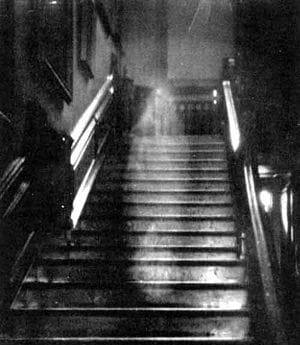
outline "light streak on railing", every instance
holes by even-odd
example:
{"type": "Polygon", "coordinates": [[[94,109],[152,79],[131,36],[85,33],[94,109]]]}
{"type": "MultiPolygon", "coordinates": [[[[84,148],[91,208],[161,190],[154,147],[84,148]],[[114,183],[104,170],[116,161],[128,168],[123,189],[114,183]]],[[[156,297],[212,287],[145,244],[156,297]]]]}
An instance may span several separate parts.
{"type": "Polygon", "coordinates": [[[229,127],[231,143],[233,151],[236,152],[238,149],[240,145],[240,131],[237,116],[231,89],[230,81],[223,81],[223,86],[224,92],[227,111],[229,124],[229,127]]]}
{"type": "Polygon", "coordinates": [[[92,135],[97,121],[98,121],[101,115],[101,112],[105,107],[108,102],[108,95],[112,95],[111,89],[113,89],[112,83],[113,77],[112,75],[109,75],[99,91],[79,120],[75,127],[71,133],[71,137],[73,138],[74,142],[72,148],[71,159],[71,163],[75,170],[82,157],[92,135]]]}
{"type": "Polygon", "coordinates": [[[256,245],[256,252],[261,279],[262,286],[264,293],[265,306],[267,311],[267,315],[269,319],[270,329],[272,333],[274,344],[279,345],[286,343],[286,337],[282,321],[281,309],[276,294],[276,287],[272,272],[270,257],[261,217],[259,210],[253,171],[252,167],[245,164],[244,167],[244,175],[248,201],[254,238],[256,245]]]}
{"type": "Polygon", "coordinates": [[[78,122],[74,128],[71,133],[71,137],[73,138],[75,144],[78,141],[85,128],[87,127],[97,108],[101,102],[107,92],[110,88],[112,83],[113,77],[112,75],[109,75],[97,94],[85,111],[78,122]]]}

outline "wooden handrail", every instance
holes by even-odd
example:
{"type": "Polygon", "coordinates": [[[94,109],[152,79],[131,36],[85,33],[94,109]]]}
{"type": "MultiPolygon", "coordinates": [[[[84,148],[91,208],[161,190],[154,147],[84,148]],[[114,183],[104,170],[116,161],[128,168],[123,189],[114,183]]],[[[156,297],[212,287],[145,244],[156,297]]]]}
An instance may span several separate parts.
{"type": "Polygon", "coordinates": [[[93,135],[96,124],[101,120],[101,117],[111,98],[112,94],[112,88],[113,76],[109,75],[95,97],[87,108],[74,128],[71,133],[71,136],[73,140],[73,143],[71,151],[71,163],[75,170],[78,165],[87,147],[89,142],[93,135]]]}
{"type": "Polygon", "coordinates": [[[244,175],[251,221],[253,233],[256,245],[256,253],[262,287],[264,294],[263,296],[266,310],[266,314],[270,325],[269,330],[272,334],[272,343],[278,345],[287,343],[287,339],[284,330],[282,315],[280,305],[277,298],[276,285],[271,266],[271,259],[269,253],[266,237],[264,231],[263,223],[261,218],[255,185],[255,180],[253,170],[250,164],[244,163],[244,175]]]}
{"type": "Polygon", "coordinates": [[[104,159],[104,155],[101,155],[101,151],[104,145],[105,145],[110,133],[110,129],[108,129],[101,142],[99,146],[96,158],[93,159],[85,176],[73,201],[73,208],[71,216],[73,227],[76,228],[80,216],[90,192],[97,174],[104,159]]]}
{"type": "MultiPolygon", "coordinates": [[[[248,158],[249,150],[246,150],[243,155],[236,156],[235,159],[238,167],[243,170],[243,178],[246,189],[247,203],[250,215],[252,232],[251,236],[253,236],[257,263],[259,271],[260,282],[263,290],[263,296],[266,314],[268,320],[269,330],[272,336],[270,339],[273,344],[279,345],[288,343],[282,317],[282,311],[278,299],[276,283],[274,278],[274,274],[271,263],[272,263],[264,227],[260,211],[255,181],[255,176],[251,162],[251,157],[248,158]]],[[[223,86],[229,129],[230,143],[235,154],[239,148],[241,143],[241,133],[231,88],[230,81],[224,81],[223,86]]]]}

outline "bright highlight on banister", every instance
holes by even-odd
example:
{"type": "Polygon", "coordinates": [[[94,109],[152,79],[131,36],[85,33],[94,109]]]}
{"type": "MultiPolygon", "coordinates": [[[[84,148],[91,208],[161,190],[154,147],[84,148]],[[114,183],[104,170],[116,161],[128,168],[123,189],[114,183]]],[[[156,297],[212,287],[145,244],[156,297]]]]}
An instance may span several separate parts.
{"type": "Polygon", "coordinates": [[[107,95],[112,95],[114,91],[113,84],[112,85],[113,76],[112,74],[107,76],[104,83],[98,92],[81,117],[72,131],[71,136],[74,141],[72,147],[71,160],[71,164],[76,167],[76,162],[78,162],[86,147],[88,140],[92,134],[95,124],[99,118],[95,115],[100,106],[105,104],[106,99],[107,101],[107,95]]]}
{"type": "Polygon", "coordinates": [[[233,151],[235,152],[238,150],[240,143],[240,131],[236,112],[231,89],[230,81],[223,81],[223,87],[225,98],[226,106],[228,117],[229,124],[230,138],[233,151]]]}

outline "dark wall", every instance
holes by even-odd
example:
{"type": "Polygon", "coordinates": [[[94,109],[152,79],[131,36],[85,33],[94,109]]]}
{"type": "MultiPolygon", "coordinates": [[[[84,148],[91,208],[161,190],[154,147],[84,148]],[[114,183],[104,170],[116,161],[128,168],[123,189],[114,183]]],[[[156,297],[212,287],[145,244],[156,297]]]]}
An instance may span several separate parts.
{"type": "Polygon", "coordinates": [[[14,68],[13,39],[13,23],[14,19],[13,6],[13,1],[7,0],[0,0],[0,43],[1,41],[0,50],[0,81],[1,79],[0,88],[0,110],[6,113],[12,111],[13,95],[13,82],[14,84],[13,75],[14,68]]]}
{"type": "Polygon", "coordinates": [[[168,77],[171,79],[188,80],[197,80],[199,85],[206,85],[206,81],[211,81],[218,82],[221,76],[222,66],[222,59],[234,55],[233,22],[233,16],[231,2],[230,0],[199,1],[197,0],[168,0],[168,77]]]}
{"type": "Polygon", "coordinates": [[[295,9],[296,1],[292,0],[249,0],[236,2],[236,26],[235,30],[236,46],[244,88],[244,95],[255,109],[257,113],[258,128],[260,128],[260,137],[268,140],[262,139],[260,145],[267,150],[280,138],[284,138],[295,126],[298,117],[295,108],[295,91],[296,81],[295,77],[296,55],[296,32],[297,14],[295,9]]]}
{"type": "Polygon", "coordinates": [[[134,80],[135,84],[150,87],[158,87],[162,81],[167,75],[167,11],[166,0],[123,0],[122,33],[123,37],[124,59],[127,69],[129,77],[134,80]]]}

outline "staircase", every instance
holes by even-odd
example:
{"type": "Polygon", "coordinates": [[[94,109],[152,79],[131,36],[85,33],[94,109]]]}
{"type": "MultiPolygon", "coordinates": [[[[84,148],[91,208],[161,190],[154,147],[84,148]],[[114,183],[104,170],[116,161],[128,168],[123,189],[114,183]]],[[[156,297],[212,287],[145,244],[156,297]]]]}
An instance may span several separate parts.
{"type": "Polygon", "coordinates": [[[62,238],[48,238],[42,247],[40,254],[29,270],[18,293],[11,306],[12,329],[6,343],[39,344],[159,344],[250,344],[250,316],[247,285],[247,276],[243,256],[237,257],[236,226],[224,143],[220,136],[199,136],[131,137],[120,153],[107,161],[96,181],[78,228],[72,232],[72,245],[67,245],[62,238]]]}

